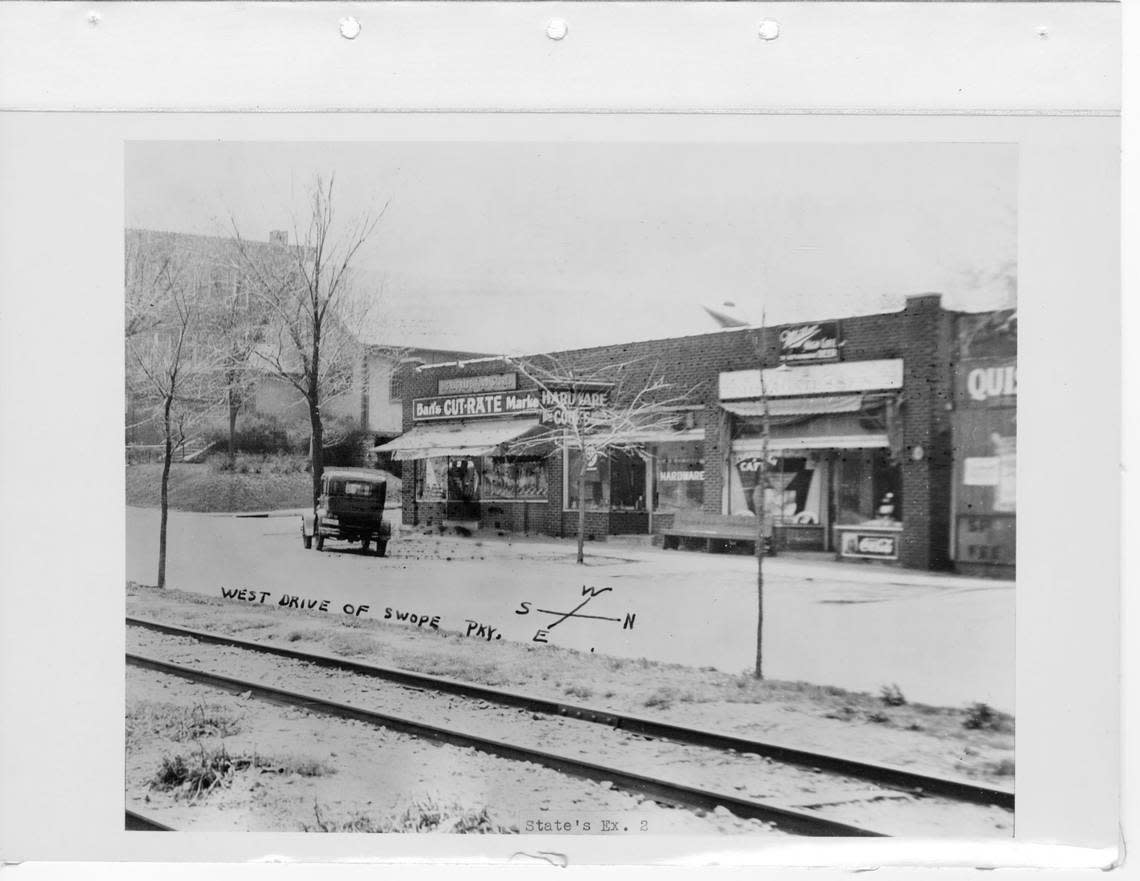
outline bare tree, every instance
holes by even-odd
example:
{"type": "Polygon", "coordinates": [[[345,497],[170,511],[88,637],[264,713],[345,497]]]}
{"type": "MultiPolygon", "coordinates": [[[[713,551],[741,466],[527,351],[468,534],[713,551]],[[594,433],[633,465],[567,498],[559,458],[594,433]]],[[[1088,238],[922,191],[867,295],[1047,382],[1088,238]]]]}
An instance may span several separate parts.
{"type": "Polygon", "coordinates": [[[227,456],[232,466],[236,456],[236,432],[238,416],[255,383],[254,356],[264,338],[266,323],[257,306],[256,299],[250,297],[249,284],[244,277],[242,265],[218,266],[219,277],[216,281],[208,322],[217,344],[221,361],[227,413],[227,456]]]}
{"type": "Polygon", "coordinates": [[[185,442],[189,428],[207,415],[218,403],[217,384],[219,362],[209,337],[203,333],[203,300],[199,275],[177,253],[158,257],[128,250],[127,284],[126,293],[127,321],[126,349],[128,392],[135,405],[143,407],[149,421],[157,424],[162,434],[163,462],[160,495],[160,522],[157,588],[165,588],[170,471],[175,452],[185,442]]]}
{"type": "Polygon", "coordinates": [[[314,509],[318,501],[323,470],[324,423],[321,408],[327,400],[352,388],[363,352],[355,331],[364,320],[368,304],[351,296],[351,270],[354,258],[375,230],[387,208],[387,203],[377,212],[369,212],[340,228],[334,210],[334,177],[317,177],[311,187],[308,218],[304,225],[294,224],[294,245],[283,244],[267,250],[262,246],[254,247],[242,237],[234,221],[233,235],[239,258],[266,323],[264,335],[251,354],[300,393],[308,409],[314,509]]]}
{"type": "Polygon", "coordinates": [[[768,475],[771,429],[771,418],[764,371],[764,349],[767,340],[766,309],[762,313],[760,333],[756,341],[760,381],[760,398],[762,406],[762,433],[760,461],[757,472],[756,484],[753,491],[753,503],[757,524],[755,551],[757,563],[757,627],[754,678],[763,678],[764,583],[764,560],[771,531],[767,521],[766,491],[770,485],[768,475]]]}
{"type": "Polygon", "coordinates": [[[532,358],[505,359],[536,386],[541,400],[544,428],[508,444],[508,451],[516,455],[541,450],[550,454],[577,453],[577,468],[571,476],[576,483],[578,500],[577,563],[584,563],[586,475],[598,460],[615,454],[644,455],[648,434],[674,429],[680,415],[674,408],[689,402],[689,394],[675,394],[674,387],[655,370],[647,371],[635,361],[592,365],[575,363],[552,356],[539,356],[532,358]]]}

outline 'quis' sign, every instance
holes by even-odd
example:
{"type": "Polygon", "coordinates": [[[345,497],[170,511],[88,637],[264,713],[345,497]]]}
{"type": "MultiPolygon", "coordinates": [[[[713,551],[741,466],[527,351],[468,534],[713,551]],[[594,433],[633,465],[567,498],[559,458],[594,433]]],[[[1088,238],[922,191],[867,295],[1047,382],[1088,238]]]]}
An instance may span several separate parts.
{"type": "Polygon", "coordinates": [[[840,335],[839,322],[824,322],[785,328],[779,332],[781,360],[785,362],[800,362],[835,361],[839,359],[840,335]]]}
{"type": "Polygon", "coordinates": [[[957,398],[962,405],[976,407],[992,407],[1015,406],[1017,398],[1017,372],[1015,360],[1010,359],[988,359],[984,361],[965,361],[958,364],[957,398]]]}

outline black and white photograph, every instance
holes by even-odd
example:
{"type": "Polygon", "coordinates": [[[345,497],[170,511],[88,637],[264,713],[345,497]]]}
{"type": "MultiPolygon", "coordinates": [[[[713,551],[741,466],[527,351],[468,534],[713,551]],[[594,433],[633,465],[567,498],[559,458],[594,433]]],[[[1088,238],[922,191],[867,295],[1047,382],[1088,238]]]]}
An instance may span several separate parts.
{"type": "Polygon", "coordinates": [[[569,834],[1010,838],[1014,835],[1018,336],[1018,148],[1011,143],[877,143],[237,141],[127,142],[124,209],[126,555],[125,828],[209,832],[569,834]]]}

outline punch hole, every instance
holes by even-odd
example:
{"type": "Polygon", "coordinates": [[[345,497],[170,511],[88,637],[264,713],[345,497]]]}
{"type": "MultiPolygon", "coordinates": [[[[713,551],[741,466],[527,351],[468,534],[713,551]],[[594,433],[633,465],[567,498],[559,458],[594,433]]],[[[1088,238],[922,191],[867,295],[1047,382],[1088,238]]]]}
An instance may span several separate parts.
{"type": "Polygon", "coordinates": [[[566,21],[560,18],[556,18],[549,21],[546,28],[546,35],[552,40],[558,41],[563,39],[568,33],[568,27],[566,21]]]}
{"type": "Polygon", "coordinates": [[[780,35],[780,25],[776,20],[766,19],[760,22],[758,28],[758,35],[762,40],[769,41],[774,40],[780,35]]]}
{"type": "Polygon", "coordinates": [[[341,19],[339,23],[339,30],[343,38],[351,40],[355,39],[361,33],[361,26],[358,20],[354,17],[349,16],[341,19]]]}
{"type": "Polygon", "coordinates": [[[1042,39],[1048,39],[1050,35],[1049,28],[1045,26],[1039,26],[1036,30],[1037,36],[1042,39]]]}
{"type": "Polygon", "coordinates": [[[101,21],[102,15],[96,11],[93,10],[88,13],[87,18],[88,23],[93,26],[97,26],[101,21]]]}

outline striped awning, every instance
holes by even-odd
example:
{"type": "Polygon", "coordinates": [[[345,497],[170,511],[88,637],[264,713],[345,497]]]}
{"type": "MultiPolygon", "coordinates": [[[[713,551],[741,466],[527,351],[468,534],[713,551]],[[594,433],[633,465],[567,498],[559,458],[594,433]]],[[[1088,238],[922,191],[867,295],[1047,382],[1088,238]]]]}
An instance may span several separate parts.
{"type": "Polygon", "coordinates": [[[474,456],[491,455],[497,452],[501,445],[517,439],[540,426],[537,419],[510,419],[506,420],[490,420],[483,422],[422,425],[416,426],[396,439],[373,448],[374,452],[391,452],[394,459],[400,461],[448,456],[474,456]]]}

